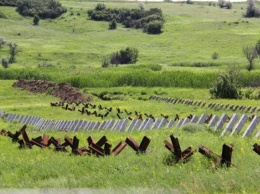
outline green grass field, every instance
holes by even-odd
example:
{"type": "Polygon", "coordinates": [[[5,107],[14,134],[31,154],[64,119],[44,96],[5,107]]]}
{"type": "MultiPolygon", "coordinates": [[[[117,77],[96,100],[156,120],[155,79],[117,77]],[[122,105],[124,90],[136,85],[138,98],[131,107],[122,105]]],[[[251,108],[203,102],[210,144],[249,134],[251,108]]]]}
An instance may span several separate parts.
{"type": "MultiPolygon", "coordinates": [[[[145,3],[146,9],[156,7],[161,8],[166,20],[162,35],[149,35],[144,33],[140,30],[128,29],[119,26],[117,30],[109,31],[107,22],[97,22],[88,20],[87,10],[94,8],[97,2],[77,1],[60,1],[69,11],[56,20],[41,20],[39,26],[32,26],[32,18],[24,18],[20,16],[15,12],[15,8],[1,7],[0,11],[8,17],[7,19],[1,19],[1,36],[11,42],[16,42],[19,47],[19,52],[17,56],[17,63],[12,67],[37,67],[38,64],[48,63],[56,66],[67,67],[73,66],[78,67],[83,71],[89,66],[94,67],[100,67],[103,58],[111,53],[119,50],[128,46],[136,47],[140,52],[138,64],[160,64],[164,69],[171,70],[192,66],[196,63],[207,64],[212,63],[219,67],[232,63],[242,67],[248,64],[242,52],[243,46],[250,45],[254,45],[259,38],[259,27],[260,23],[258,19],[250,18],[242,18],[246,8],[246,3],[235,3],[232,10],[220,9],[219,7],[208,6],[206,3],[190,5],[175,3],[145,3]],[[214,52],[219,53],[219,59],[214,61],[210,58],[214,52]]],[[[126,3],[120,3],[106,2],[106,7],[121,7],[138,8],[138,2],[126,3]]],[[[1,50],[0,55],[5,56],[7,51],[1,50]]],[[[213,70],[217,68],[212,67],[213,70]]]]}
{"type": "MultiPolygon", "coordinates": [[[[19,45],[15,63],[11,64],[9,69],[0,68],[0,101],[0,110],[10,113],[33,115],[46,119],[63,120],[81,119],[93,121],[101,120],[93,116],[81,115],[78,111],[72,112],[50,106],[50,102],[59,102],[57,98],[44,94],[34,94],[11,86],[17,78],[52,80],[56,82],[68,82],[93,98],[92,103],[150,114],[160,118],[162,113],[173,119],[177,113],[182,119],[191,114],[199,116],[203,113],[221,115],[226,112],[230,117],[234,112],[229,110],[205,108],[147,100],[153,95],[165,97],[189,99],[198,101],[250,106],[260,107],[258,100],[246,100],[211,99],[209,91],[216,72],[226,69],[230,64],[241,68],[242,75],[239,79],[242,85],[248,86],[253,79],[257,83],[259,79],[260,59],[255,59],[255,70],[247,72],[246,68],[247,62],[242,51],[243,46],[255,44],[260,38],[260,19],[244,18],[243,14],[247,8],[247,3],[234,3],[231,10],[221,9],[217,6],[209,6],[207,2],[197,2],[192,5],[181,3],[145,3],[146,9],[157,7],[162,9],[166,21],[161,35],[148,35],[140,30],[123,28],[120,24],[116,30],[109,31],[107,22],[96,22],[88,19],[87,10],[95,8],[97,2],[78,0],[61,0],[62,5],[69,11],[55,20],[41,20],[38,26],[33,26],[32,18],[22,17],[12,7],[0,7],[0,12],[7,16],[7,19],[0,19],[0,36],[19,45]],[[140,55],[136,65],[124,65],[117,67],[101,68],[101,61],[111,53],[127,47],[137,47],[140,55]],[[113,100],[103,101],[95,96],[101,93],[107,93],[113,100]],[[219,59],[213,61],[211,57],[214,52],[219,53],[219,59]],[[54,67],[38,67],[44,64],[52,64],[54,67]]],[[[113,146],[130,136],[139,143],[144,135],[151,139],[151,153],[138,155],[128,146],[117,156],[98,157],[92,156],[74,156],[69,153],[56,153],[51,149],[41,149],[37,147],[30,149],[19,149],[17,143],[12,143],[10,138],[0,135],[0,193],[10,188],[53,189],[92,189],[96,192],[127,193],[256,193],[260,190],[258,182],[260,175],[259,171],[260,163],[259,156],[252,150],[253,144],[260,142],[254,136],[258,129],[249,138],[241,138],[242,134],[220,137],[220,132],[215,132],[204,124],[193,133],[180,128],[127,132],[103,131],[70,132],[44,131],[36,131],[32,126],[28,126],[27,133],[32,139],[45,133],[64,140],[65,135],[76,136],[80,139],[80,147],[87,145],[86,138],[91,135],[95,140],[105,135],[113,146]],[[234,144],[232,162],[236,167],[212,169],[212,162],[197,152],[184,164],[165,165],[166,161],[171,155],[162,142],[172,134],[179,138],[182,150],[190,146],[197,151],[199,145],[203,145],[220,155],[223,143],[234,144]]],[[[105,2],[106,7],[119,7],[138,8],[138,2],[105,2]]],[[[23,126],[17,124],[12,124],[0,119],[1,128],[14,132],[23,126]]],[[[7,46],[0,49],[0,58],[9,56],[7,46]]],[[[116,114],[111,114],[107,119],[117,119],[116,114]]],[[[243,112],[236,112],[241,116],[243,112]]]]}
{"type": "MultiPolygon", "coordinates": [[[[28,149],[18,149],[18,144],[11,143],[11,139],[3,136],[0,137],[1,163],[1,188],[83,188],[102,189],[106,188],[115,189],[130,189],[139,188],[156,190],[161,189],[168,193],[174,189],[181,193],[206,193],[210,192],[219,193],[239,193],[243,192],[250,193],[256,193],[259,187],[257,181],[259,178],[259,156],[252,151],[252,145],[256,140],[252,138],[230,137],[219,138],[218,135],[205,130],[192,133],[177,129],[165,129],[153,131],[126,133],[103,131],[95,131],[71,133],[72,132],[61,132],[59,133],[50,131],[46,132],[51,136],[64,138],[66,134],[72,138],[75,134],[80,140],[80,146],[86,145],[86,138],[90,135],[95,139],[99,139],[105,134],[114,147],[120,141],[129,136],[140,142],[144,135],[148,136],[151,140],[149,147],[153,152],[143,155],[136,155],[134,151],[128,146],[117,156],[108,156],[104,158],[100,158],[93,156],[72,156],[68,153],[56,153],[52,150],[35,147],[32,150],[28,149]],[[170,152],[164,148],[163,140],[169,140],[169,134],[174,134],[179,139],[182,150],[189,146],[197,150],[199,145],[203,145],[219,154],[223,143],[234,143],[234,148],[232,161],[236,166],[229,169],[224,168],[212,169],[212,162],[196,151],[187,163],[181,164],[166,165],[166,159],[171,156],[170,152]]],[[[28,136],[32,138],[43,134],[43,132],[31,132],[28,136]]],[[[18,130],[18,125],[14,126],[8,126],[9,129],[18,130]]]]}
{"type": "MultiPolygon", "coordinates": [[[[211,129],[205,126],[192,133],[179,128],[163,129],[150,131],[134,132],[89,131],[81,132],[35,131],[30,125],[27,130],[29,138],[35,138],[46,133],[50,136],[64,139],[66,134],[70,137],[77,136],[80,140],[80,147],[87,145],[86,138],[90,135],[96,140],[106,135],[113,147],[129,135],[139,143],[144,135],[152,139],[149,148],[153,151],[148,154],[138,155],[128,146],[117,156],[98,157],[92,156],[72,156],[68,153],[56,153],[51,149],[41,149],[37,147],[31,149],[18,149],[18,143],[12,143],[11,139],[5,136],[0,136],[1,168],[1,188],[61,188],[65,189],[82,188],[97,189],[97,192],[101,192],[105,189],[111,189],[112,193],[122,190],[134,192],[152,192],[159,193],[163,192],[170,193],[174,192],[185,193],[206,193],[210,192],[219,193],[242,192],[257,193],[258,187],[255,181],[259,179],[259,156],[252,149],[252,145],[258,141],[255,137],[243,138],[239,135],[219,137],[220,133],[213,133],[211,129]],[[181,164],[166,165],[166,159],[172,155],[164,146],[163,141],[168,138],[172,134],[179,138],[182,149],[192,145],[193,150],[198,150],[198,145],[203,145],[220,155],[223,143],[234,144],[232,161],[236,166],[229,169],[224,168],[212,169],[212,162],[196,151],[187,163],[181,164]]],[[[160,94],[165,96],[185,98],[188,94],[191,99],[202,99],[208,102],[212,102],[206,89],[158,88],[143,88],[127,87],[125,88],[86,88],[88,93],[98,93],[106,91],[112,94],[118,94],[121,100],[101,101],[93,96],[93,102],[107,106],[120,107],[121,109],[145,111],[159,117],[159,113],[168,114],[172,119],[176,113],[183,117],[190,113],[197,115],[204,113],[213,113],[219,115],[224,111],[218,110],[204,109],[181,105],[174,105],[163,102],[157,102],[146,100],[137,100],[141,97],[145,98],[153,94],[160,94]]],[[[48,103],[58,101],[56,98],[42,94],[34,94],[11,87],[13,81],[1,81],[1,94],[0,109],[11,113],[35,115],[48,119],[65,119],[70,120],[75,119],[98,120],[94,117],[83,116],[75,112],[68,112],[58,108],[51,108],[48,103]]],[[[11,124],[1,119],[1,128],[14,132],[23,126],[19,124],[11,124]]],[[[237,101],[223,100],[215,102],[227,103],[248,104],[255,105],[256,101],[241,100],[237,101]]],[[[230,116],[233,112],[226,111],[230,116]]]]}

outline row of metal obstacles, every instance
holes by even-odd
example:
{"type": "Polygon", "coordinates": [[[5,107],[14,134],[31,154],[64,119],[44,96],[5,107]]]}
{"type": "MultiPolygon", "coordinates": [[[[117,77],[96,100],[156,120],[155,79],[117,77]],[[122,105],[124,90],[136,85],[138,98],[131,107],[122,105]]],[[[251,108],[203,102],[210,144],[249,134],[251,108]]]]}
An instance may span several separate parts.
{"type": "MultiPolygon", "coordinates": [[[[148,146],[151,140],[147,137],[145,135],[139,145],[135,140],[128,136],[125,141],[120,142],[112,150],[112,145],[108,143],[106,136],[103,136],[99,141],[95,142],[93,138],[90,135],[87,139],[88,146],[79,147],[79,140],[75,135],[72,139],[66,135],[63,144],[61,138],[55,138],[53,137],[49,138],[48,134],[43,134],[43,136],[39,136],[35,138],[30,139],[27,134],[26,129],[27,125],[25,125],[19,130],[14,133],[7,131],[3,129],[0,131],[0,135],[7,136],[11,138],[13,142],[17,142],[20,144],[19,148],[31,148],[35,145],[41,148],[50,148],[51,144],[54,146],[54,150],[57,151],[67,152],[66,146],[71,147],[71,153],[78,155],[90,155],[103,156],[112,155],[117,156],[128,144],[137,154],[141,153],[143,154],[148,153],[153,150],[148,151],[148,146]],[[21,134],[22,139],[18,138],[21,134]]],[[[231,161],[233,148],[234,144],[227,145],[223,143],[222,149],[222,153],[220,156],[202,145],[199,146],[199,152],[204,155],[208,158],[212,160],[212,168],[222,167],[224,165],[227,167],[235,166],[231,161]]],[[[190,147],[182,151],[178,138],[176,138],[172,135],[170,135],[171,143],[167,140],[163,141],[165,146],[174,156],[174,158],[171,157],[166,159],[166,164],[171,164],[180,162],[185,163],[189,161],[187,159],[193,155],[195,151],[190,147]]],[[[256,142],[253,146],[253,150],[260,155],[260,146],[256,142]]]]}
{"type": "Polygon", "coordinates": [[[93,129],[102,130],[127,131],[142,130],[164,128],[171,128],[175,122],[172,120],[168,120],[164,118],[160,119],[156,119],[154,120],[151,118],[145,120],[133,119],[131,122],[127,119],[113,120],[115,119],[105,120],[101,122],[99,121],[72,120],[57,120],[59,121],[42,119],[41,117],[25,115],[19,115],[11,113],[5,114],[1,110],[0,116],[9,122],[20,124],[24,124],[34,126],[36,130],[65,130],[69,131],[88,130],[95,130],[93,129]]]}
{"type": "Polygon", "coordinates": [[[54,151],[58,151],[67,152],[66,146],[71,147],[72,154],[81,155],[91,155],[93,154],[99,156],[111,155],[112,154],[116,156],[128,145],[137,153],[146,153],[147,148],[150,142],[150,140],[148,137],[144,136],[140,144],[139,144],[134,140],[130,137],[127,137],[125,141],[120,142],[112,150],[112,145],[108,143],[108,139],[104,135],[100,140],[95,143],[94,139],[90,135],[87,139],[88,146],[79,147],[79,140],[75,135],[72,139],[66,135],[63,143],[61,138],[55,138],[53,137],[49,138],[48,134],[43,134],[43,136],[39,136],[35,138],[30,138],[27,134],[26,129],[27,125],[24,125],[20,130],[13,133],[4,129],[0,130],[0,135],[7,136],[11,138],[13,142],[17,142],[20,144],[19,148],[28,148],[32,149],[34,145],[41,148],[49,148],[52,144],[54,147],[54,151]],[[22,136],[22,139],[19,138],[22,136]]]}
{"type": "Polygon", "coordinates": [[[260,108],[255,106],[253,107],[249,106],[237,105],[224,104],[216,103],[209,103],[207,106],[206,103],[207,102],[189,100],[187,99],[174,98],[157,96],[150,96],[149,100],[163,101],[174,104],[180,104],[196,106],[200,106],[201,108],[206,107],[211,109],[216,108],[226,110],[230,110],[236,112],[234,111],[239,111],[247,113],[251,112],[252,115],[254,112],[260,112],[260,108]]]}
{"type": "MultiPolygon", "coordinates": [[[[231,137],[233,134],[237,134],[239,133],[243,131],[242,138],[243,137],[247,137],[251,135],[254,131],[259,123],[259,117],[257,116],[252,116],[254,117],[249,119],[249,117],[245,114],[243,114],[240,118],[239,115],[235,113],[230,117],[226,114],[224,113],[219,117],[216,115],[212,115],[210,119],[207,115],[203,114],[199,117],[198,118],[195,114],[190,120],[189,118],[181,119],[177,122],[176,127],[182,127],[186,124],[190,123],[194,123],[203,124],[208,118],[207,124],[208,126],[213,128],[215,132],[216,131],[222,130],[221,135],[222,136],[229,134],[231,137]],[[250,121],[250,123],[246,128],[244,131],[242,130],[246,124],[247,121],[250,121]]],[[[256,137],[260,137],[260,130],[256,133],[256,137]]]]}
{"type": "MultiPolygon", "coordinates": [[[[190,118],[181,119],[177,121],[171,119],[161,118],[163,119],[157,118],[155,120],[151,118],[144,120],[135,119],[131,121],[127,119],[115,120],[113,119],[101,121],[103,122],[97,121],[73,120],[70,121],[66,120],[47,120],[36,116],[20,115],[15,114],[11,113],[6,114],[2,111],[0,111],[0,116],[5,119],[9,122],[34,126],[35,130],[64,130],[68,131],[89,130],[107,130],[122,131],[147,130],[165,128],[178,127],[182,127],[187,124],[192,123],[203,124],[207,123],[208,126],[214,128],[214,131],[222,130],[221,136],[228,134],[230,135],[237,134],[243,131],[242,137],[247,137],[251,135],[254,131],[259,123],[259,117],[255,116],[251,119],[250,123],[245,130],[242,130],[245,126],[249,118],[245,113],[241,117],[235,113],[229,118],[227,114],[223,114],[219,117],[216,115],[212,115],[209,119],[208,115],[203,114],[199,117],[195,115],[190,119],[190,118]]],[[[256,133],[256,137],[260,137],[260,130],[256,133]]]]}

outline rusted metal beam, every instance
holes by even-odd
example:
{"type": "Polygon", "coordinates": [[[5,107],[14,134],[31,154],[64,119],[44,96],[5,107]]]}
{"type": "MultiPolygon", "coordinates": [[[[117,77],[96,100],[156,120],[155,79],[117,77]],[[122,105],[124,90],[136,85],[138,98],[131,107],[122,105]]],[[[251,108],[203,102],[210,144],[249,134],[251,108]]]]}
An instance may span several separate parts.
{"type": "Polygon", "coordinates": [[[49,146],[51,143],[49,139],[49,136],[47,134],[43,134],[42,140],[42,144],[46,146],[46,147],[50,147],[49,146]]]}
{"type": "Polygon", "coordinates": [[[22,135],[23,139],[24,140],[20,140],[18,141],[21,147],[27,147],[32,148],[32,144],[33,145],[28,136],[25,129],[26,129],[26,124],[25,126],[24,124],[25,127],[22,127],[22,129],[20,131],[22,135]]]}
{"type": "Polygon", "coordinates": [[[121,141],[112,151],[112,152],[115,156],[119,154],[127,145],[126,142],[121,141]]]}
{"type": "Polygon", "coordinates": [[[105,153],[104,149],[103,149],[94,143],[93,143],[88,147],[91,149],[92,153],[96,154],[98,156],[104,156],[105,154],[105,153]]]}
{"type": "Polygon", "coordinates": [[[228,146],[229,145],[223,144],[222,148],[222,152],[221,156],[215,153],[209,149],[201,145],[199,147],[199,152],[209,158],[213,160],[214,164],[213,167],[215,168],[219,166],[223,166],[225,164],[227,168],[235,165],[231,163],[232,153],[233,149],[233,145],[232,144],[228,146]]]}
{"type": "Polygon", "coordinates": [[[146,152],[148,146],[151,140],[146,136],[144,136],[140,144],[139,148],[139,152],[146,152]]]}
{"type": "Polygon", "coordinates": [[[174,153],[177,158],[180,159],[182,158],[182,153],[181,148],[179,144],[178,138],[176,138],[172,135],[170,136],[174,150],[174,153]]]}
{"type": "Polygon", "coordinates": [[[186,159],[190,157],[192,155],[193,155],[194,152],[191,147],[188,147],[187,149],[182,152],[182,159],[186,159]]]}
{"type": "Polygon", "coordinates": [[[176,138],[172,135],[170,135],[170,137],[172,144],[170,143],[166,140],[164,140],[165,147],[175,156],[175,160],[176,162],[183,161],[181,162],[186,162],[187,158],[189,158],[192,154],[193,156],[194,150],[193,152],[191,147],[189,147],[182,152],[181,149],[178,139],[179,138],[176,138]]]}
{"type": "Polygon", "coordinates": [[[100,147],[102,147],[107,141],[107,140],[106,136],[104,136],[95,144],[98,145],[100,147]]]}
{"type": "Polygon", "coordinates": [[[108,143],[105,143],[104,147],[104,151],[105,155],[110,155],[111,153],[111,149],[112,145],[108,143]]]}
{"type": "Polygon", "coordinates": [[[43,148],[47,146],[43,145],[42,141],[42,137],[40,136],[36,138],[32,138],[31,142],[32,144],[37,146],[41,148],[43,148]]]}
{"type": "Polygon", "coordinates": [[[3,136],[7,135],[7,131],[4,129],[3,128],[0,132],[0,135],[4,135],[3,136]]]}
{"type": "Polygon", "coordinates": [[[51,137],[48,142],[49,142],[54,145],[55,148],[53,149],[56,151],[60,151],[67,152],[66,148],[64,148],[66,147],[60,144],[60,139],[57,139],[57,140],[53,137],[51,137]]]}
{"type": "Polygon", "coordinates": [[[140,145],[136,142],[130,137],[127,137],[125,141],[130,147],[138,153],[145,153],[150,142],[150,139],[148,137],[144,136],[142,140],[140,145]]]}
{"type": "Polygon", "coordinates": [[[21,131],[23,131],[27,126],[28,125],[24,125],[20,130],[15,132],[15,134],[13,134],[9,131],[7,132],[7,136],[9,136],[12,140],[14,142],[18,142],[19,140],[19,136],[21,135],[21,131]]]}
{"type": "Polygon", "coordinates": [[[130,137],[127,137],[125,141],[129,146],[137,152],[139,151],[139,146],[141,146],[130,137]]]}
{"type": "Polygon", "coordinates": [[[166,148],[171,152],[174,153],[174,149],[172,145],[173,144],[171,144],[166,140],[164,140],[163,143],[164,143],[166,148]]]}
{"type": "Polygon", "coordinates": [[[79,144],[79,139],[75,136],[74,135],[73,140],[67,136],[65,136],[65,142],[71,147],[73,155],[74,154],[83,155],[85,151],[88,154],[90,154],[89,149],[88,151],[84,145],[82,148],[78,148],[79,144]]]}
{"type": "Polygon", "coordinates": [[[226,167],[230,167],[232,163],[231,162],[233,148],[233,144],[229,145],[229,146],[225,144],[223,144],[222,149],[221,162],[221,166],[225,164],[226,164],[226,167]]]}
{"type": "Polygon", "coordinates": [[[253,146],[253,151],[254,151],[258,154],[260,155],[260,144],[259,146],[256,142],[253,146]]]}

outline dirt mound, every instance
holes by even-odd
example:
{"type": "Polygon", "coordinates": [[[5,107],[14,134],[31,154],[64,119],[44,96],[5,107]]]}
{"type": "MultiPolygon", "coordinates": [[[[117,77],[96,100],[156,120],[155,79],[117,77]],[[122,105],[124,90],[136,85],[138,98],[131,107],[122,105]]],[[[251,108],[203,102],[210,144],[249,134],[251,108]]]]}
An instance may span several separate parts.
{"type": "Polygon", "coordinates": [[[45,93],[59,98],[63,101],[70,102],[68,103],[90,102],[91,98],[87,96],[87,95],[83,93],[77,88],[73,87],[69,84],[65,83],[55,83],[46,81],[36,80],[19,80],[13,84],[13,87],[21,88],[25,90],[27,90],[34,93],[45,93]]]}

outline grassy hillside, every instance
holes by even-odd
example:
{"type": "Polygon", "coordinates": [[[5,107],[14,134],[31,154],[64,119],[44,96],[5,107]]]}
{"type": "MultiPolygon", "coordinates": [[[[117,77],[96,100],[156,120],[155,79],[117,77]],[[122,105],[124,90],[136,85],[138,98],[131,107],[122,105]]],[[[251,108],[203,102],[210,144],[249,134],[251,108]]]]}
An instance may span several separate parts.
{"type": "MultiPolygon", "coordinates": [[[[7,7],[0,7],[0,11],[6,15],[8,19],[1,19],[1,26],[0,35],[10,42],[16,42],[19,47],[19,53],[17,56],[17,63],[12,67],[37,67],[38,64],[46,63],[61,67],[82,67],[83,69],[89,66],[96,67],[100,67],[102,59],[111,53],[119,50],[128,46],[137,47],[141,53],[137,64],[158,64],[167,70],[172,70],[193,66],[214,66],[210,69],[220,68],[218,67],[232,63],[243,67],[247,62],[242,53],[242,47],[246,45],[254,45],[259,38],[259,29],[260,24],[259,19],[249,18],[242,18],[246,8],[246,3],[235,3],[233,9],[229,10],[198,3],[191,5],[175,3],[145,3],[146,9],[157,7],[162,9],[166,21],[163,34],[157,35],[148,35],[139,30],[125,28],[119,25],[118,29],[114,30],[108,30],[108,23],[88,20],[87,10],[94,8],[97,3],[84,1],[61,1],[62,5],[68,9],[68,12],[57,19],[53,20],[41,20],[39,26],[32,26],[32,18],[25,18],[20,16],[15,12],[15,8],[7,7]],[[214,61],[210,58],[215,51],[219,54],[219,59],[214,61]]],[[[138,8],[138,2],[126,3],[120,3],[106,2],[106,7],[119,7],[138,8]]],[[[4,48],[0,53],[1,56],[6,56],[6,52],[4,48]]]]}
{"type": "MultiPolygon", "coordinates": [[[[30,138],[35,138],[46,133],[50,136],[64,140],[66,134],[70,137],[77,136],[80,140],[79,146],[87,146],[86,139],[90,134],[96,141],[105,134],[113,147],[129,135],[139,143],[144,135],[151,139],[149,148],[152,152],[148,154],[138,155],[128,146],[117,156],[98,157],[92,156],[76,156],[70,155],[70,147],[67,153],[56,153],[51,149],[41,149],[37,147],[30,149],[18,149],[18,143],[12,143],[11,139],[6,136],[0,136],[0,160],[1,166],[0,177],[1,181],[0,188],[33,189],[37,188],[48,189],[57,188],[68,189],[92,189],[96,192],[123,192],[146,193],[150,192],[157,193],[170,193],[174,192],[183,193],[207,193],[211,192],[218,193],[240,192],[253,193],[259,190],[259,185],[254,181],[259,179],[259,156],[252,149],[253,144],[259,142],[255,137],[243,138],[239,135],[219,137],[219,132],[214,132],[206,126],[197,128],[193,133],[183,129],[177,128],[143,131],[126,132],[104,131],[61,132],[53,131],[36,131],[29,125],[27,132],[30,138]],[[193,150],[198,150],[198,145],[203,145],[220,155],[223,143],[234,144],[232,162],[237,166],[230,169],[223,168],[213,169],[211,161],[196,151],[187,163],[181,164],[166,165],[166,161],[171,157],[171,153],[164,147],[163,140],[169,140],[171,134],[179,138],[182,150],[191,145],[193,150]]],[[[204,113],[222,114],[223,110],[218,109],[198,108],[194,106],[187,106],[180,104],[172,104],[147,100],[150,95],[157,95],[213,102],[252,105],[256,105],[257,101],[241,100],[237,101],[227,100],[211,100],[207,89],[164,88],[124,87],[125,88],[86,88],[82,91],[92,94],[106,93],[119,100],[103,101],[93,96],[93,103],[108,106],[118,107],[129,110],[150,113],[157,117],[162,113],[168,114],[171,119],[178,113],[182,119],[190,113],[197,115],[204,113]]],[[[50,107],[49,103],[59,101],[55,98],[41,94],[34,94],[15,88],[10,87],[14,81],[0,81],[0,109],[8,113],[35,115],[48,119],[65,119],[70,120],[74,119],[97,120],[97,118],[57,108],[50,107]]],[[[19,124],[11,124],[2,119],[0,119],[1,128],[14,132],[23,127],[19,124]]],[[[111,118],[117,118],[112,113],[111,118]]],[[[231,111],[224,111],[230,115],[231,111]]]]}
{"type": "MultiPolygon", "coordinates": [[[[247,62],[242,53],[243,46],[255,44],[260,38],[260,20],[253,18],[243,18],[247,3],[235,3],[232,10],[222,9],[216,6],[209,6],[207,2],[190,5],[178,3],[145,3],[146,9],[157,7],[162,9],[166,21],[162,35],[147,35],[140,30],[123,28],[120,24],[115,31],[108,30],[108,23],[91,21],[87,16],[87,10],[95,8],[97,2],[78,0],[62,0],[61,3],[68,9],[67,13],[54,20],[41,20],[38,26],[33,26],[32,18],[20,17],[12,7],[0,7],[0,12],[8,18],[0,20],[0,37],[18,44],[18,51],[16,62],[7,69],[0,68],[0,78],[5,79],[0,81],[0,109],[8,113],[35,115],[45,119],[64,120],[82,119],[90,121],[101,121],[100,117],[81,115],[77,110],[73,112],[50,106],[50,102],[59,102],[57,98],[43,94],[35,94],[12,87],[14,80],[20,78],[50,80],[58,82],[68,82],[75,86],[80,87],[81,91],[91,96],[94,104],[151,114],[159,118],[167,114],[172,120],[177,113],[182,119],[191,114],[199,116],[203,113],[221,115],[226,112],[230,117],[234,111],[217,108],[211,109],[207,107],[190,106],[149,100],[150,95],[157,95],[165,97],[188,99],[198,101],[236,105],[255,106],[259,108],[258,100],[242,100],[210,99],[209,88],[215,78],[215,72],[225,69],[230,64],[245,69],[247,62]],[[140,55],[137,64],[106,68],[101,68],[102,59],[112,53],[128,46],[137,47],[140,55]],[[105,101],[96,96],[105,94],[112,99],[105,101]],[[213,61],[211,57],[214,52],[219,53],[219,59],[213,61]]],[[[127,132],[98,131],[76,132],[36,131],[29,126],[27,131],[30,138],[35,138],[45,133],[64,140],[65,135],[72,137],[76,135],[80,140],[80,147],[87,145],[86,138],[90,135],[96,140],[106,135],[113,147],[129,135],[139,143],[145,134],[152,140],[149,146],[151,153],[138,155],[128,146],[117,156],[100,157],[90,156],[74,156],[69,153],[56,153],[51,149],[42,149],[35,147],[31,149],[18,149],[18,143],[12,143],[10,138],[0,135],[0,188],[41,188],[98,189],[94,192],[143,193],[257,193],[259,189],[259,157],[252,149],[253,144],[260,141],[253,136],[245,139],[238,135],[219,137],[219,132],[214,132],[207,126],[201,126],[193,133],[180,128],[127,132]],[[212,162],[196,151],[186,164],[165,165],[166,161],[171,155],[162,142],[172,134],[179,138],[182,150],[190,146],[197,151],[199,145],[203,145],[220,155],[223,143],[234,144],[234,148],[232,161],[236,167],[212,169],[212,162]]],[[[239,79],[242,85],[248,85],[252,79],[259,81],[260,59],[256,59],[256,69],[252,72],[242,71],[243,75],[239,79]]],[[[138,2],[105,2],[107,7],[119,7],[138,8],[138,2]]],[[[23,126],[16,124],[11,124],[2,119],[0,121],[1,128],[15,132],[23,126]]],[[[8,56],[8,49],[6,46],[0,50],[0,58],[8,56]]],[[[117,115],[113,112],[107,119],[117,119],[117,115]]],[[[253,115],[248,111],[248,116],[253,115]]],[[[237,112],[241,116],[243,112],[237,112]]]]}

